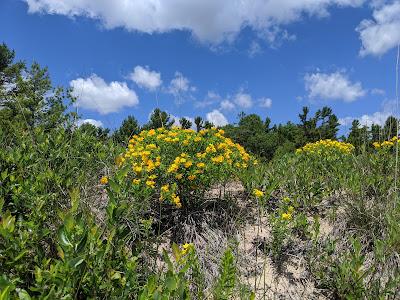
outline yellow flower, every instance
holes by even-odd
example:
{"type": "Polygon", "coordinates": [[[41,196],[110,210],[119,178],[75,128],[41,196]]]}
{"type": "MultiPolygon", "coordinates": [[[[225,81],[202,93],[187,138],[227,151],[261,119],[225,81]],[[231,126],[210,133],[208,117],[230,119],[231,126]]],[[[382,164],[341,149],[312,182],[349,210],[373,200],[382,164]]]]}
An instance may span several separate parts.
{"type": "Polygon", "coordinates": [[[169,190],[169,184],[165,184],[167,185],[163,185],[161,188],[161,191],[164,192],[168,192],[169,190]]]}
{"type": "Polygon", "coordinates": [[[142,167],[140,166],[135,166],[134,169],[134,171],[138,174],[142,172],[142,167]]]}
{"type": "Polygon", "coordinates": [[[188,168],[192,166],[193,165],[192,161],[188,161],[184,164],[185,168],[188,168]]]}
{"type": "Polygon", "coordinates": [[[101,176],[100,182],[101,184],[106,185],[108,182],[108,177],[107,176],[103,176],[102,178],[101,176]]]}
{"type": "Polygon", "coordinates": [[[189,175],[188,178],[191,182],[192,181],[196,178],[196,175],[189,175]]]}
{"type": "Polygon", "coordinates": [[[253,190],[253,195],[258,198],[260,198],[264,196],[264,192],[260,190],[256,189],[253,190]]]}
{"type": "Polygon", "coordinates": [[[294,207],[293,206],[289,206],[288,209],[288,213],[291,213],[289,214],[293,213],[294,209],[294,207]]]}
{"type": "Polygon", "coordinates": [[[182,206],[182,204],[181,204],[179,196],[178,196],[175,194],[172,195],[172,200],[175,205],[179,208],[183,207],[182,206]]]}
{"type": "Polygon", "coordinates": [[[219,156],[211,158],[211,160],[215,163],[222,163],[224,160],[224,156],[220,155],[219,156]]]}
{"type": "Polygon", "coordinates": [[[282,213],[281,218],[284,220],[291,220],[292,216],[291,213],[282,213]]]}
{"type": "Polygon", "coordinates": [[[173,173],[177,171],[179,167],[177,164],[173,163],[168,169],[167,172],[169,173],[173,173]]]}
{"type": "Polygon", "coordinates": [[[380,148],[381,146],[382,145],[378,142],[374,142],[373,145],[375,148],[380,148]]]}
{"type": "Polygon", "coordinates": [[[155,187],[155,181],[151,180],[147,180],[146,183],[147,186],[153,188],[155,187]]]}
{"type": "Polygon", "coordinates": [[[157,132],[153,129],[152,129],[148,131],[148,135],[151,136],[155,135],[156,133],[157,132]]]}
{"type": "Polygon", "coordinates": [[[183,174],[176,174],[175,178],[179,180],[183,178],[183,174]]]}
{"type": "Polygon", "coordinates": [[[154,175],[150,175],[148,178],[152,180],[156,179],[157,177],[157,175],[153,174],[154,175]]]}
{"type": "Polygon", "coordinates": [[[124,163],[125,159],[124,157],[120,155],[121,156],[118,156],[115,160],[116,165],[119,167],[124,163]]]}
{"type": "Polygon", "coordinates": [[[135,185],[136,185],[140,184],[141,180],[139,179],[133,179],[132,183],[135,185]]]}
{"type": "Polygon", "coordinates": [[[205,163],[201,162],[199,163],[197,163],[197,167],[200,168],[204,168],[205,167],[205,163]]]}
{"type": "Polygon", "coordinates": [[[181,254],[184,255],[186,255],[188,251],[194,247],[192,243],[184,243],[186,244],[182,245],[182,250],[181,254]]]}

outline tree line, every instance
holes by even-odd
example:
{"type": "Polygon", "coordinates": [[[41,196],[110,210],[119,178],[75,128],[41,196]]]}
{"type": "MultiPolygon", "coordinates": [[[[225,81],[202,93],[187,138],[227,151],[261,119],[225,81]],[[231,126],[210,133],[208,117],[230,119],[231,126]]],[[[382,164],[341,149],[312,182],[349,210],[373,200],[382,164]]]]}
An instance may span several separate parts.
{"type": "MultiPolygon", "coordinates": [[[[169,128],[175,123],[174,119],[166,112],[158,108],[154,109],[147,123],[141,126],[133,115],[129,115],[122,123],[120,127],[111,133],[109,129],[96,127],[86,123],[77,128],[76,121],[80,118],[76,113],[68,109],[76,100],[72,95],[72,89],[60,87],[53,87],[47,68],[43,68],[35,62],[29,66],[23,61],[15,61],[15,52],[9,48],[3,43],[0,47],[0,125],[3,133],[15,134],[19,130],[32,130],[37,126],[41,126],[45,130],[64,124],[70,124],[71,130],[80,130],[95,136],[102,140],[111,139],[118,143],[125,145],[132,135],[138,134],[142,130],[162,127],[169,128]]],[[[383,126],[376,124],[369,126],[362,126],[358,120],[353,121],[349,133],[345,136],[337,137],[340,125],[337,117],[330,108],[326,106],[316,111],[312,116],[308,107],[304,107],[298,116],[300,120],[296,123],[290,121],[285,124],[279,124],[271,125],[271,118],[262,119],[259,115],[240,113],[236,124],[231,124],[221,127],[225,130],[226,135],[242,145],[249,151],[268,160],[292,151],[310,142],[314,142],[321,139],[339,139],[353,144],[358,152],[372,150],[372,143],[376,141],[383,141],[397,135],[397,128],[398,120],[393,116],[389,116],[383,126]]],[[[179,123],[182,128],[193,128],[198,131],[207,128],[211,128],[213,124],[199,116],[194,118],[194,124],[188,118],[180,118],[179,123]]]]}

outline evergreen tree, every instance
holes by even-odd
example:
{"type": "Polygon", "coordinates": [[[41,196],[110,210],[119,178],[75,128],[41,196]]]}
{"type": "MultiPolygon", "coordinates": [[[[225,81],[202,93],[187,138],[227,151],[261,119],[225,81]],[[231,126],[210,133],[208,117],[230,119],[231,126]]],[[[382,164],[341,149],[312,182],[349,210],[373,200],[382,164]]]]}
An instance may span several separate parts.
{"type": "Polygon", "coordinates": [[[389,139],[395,136],[397,136],[397,118],[396,118],[393,116],[389,116],[385,122],[384,128],[383,130],[385,139],[389,139]]]}
{"type": "Polygon", "coordinates": [[[22,130],[31,129],[40,125],[44,130],[48,130],[70,119],[69,125],[73,125],[72,117],[74,113],[65,114],[67,106],[71,104],[74,100],[69,89],[57,88],[53,87],[48,73],[47,68],[41,68],[38,63],[34,63],[29,67],[23,62],[14,62],[15,53],[4,44],[0,45],[0,108],[0,125],[7,131],[11,126],[18,127],[22,130]]]}
{"type": "Polygon", "coordinates": [[[155,108],[151,115],[149,122],[142,127],[147,130],[150,129],[155,129],[163,127],[167,129],[170,129],[174,123],[174,120],[172,120],[170,115],[167,112],[163,111],[162,112],[159,108],[155,108]]]}
{"type": "Polygon", "coordinates": [[[190,129],[192,126],[192,122],[189,120],[183,117],[183,118],[180,119],[179,122],[181,126],[181,128],[186,129],[190,129]]]}
{"type": "Polygon", "coordinates": [[[200,116],[196,116],[198,117],[195,117],[194,121],[196,126],[196,131],[199,132],[203,127],[203,120],[200,116]]]}
{"type": "Polygon", "coordinates": [[[138,123],[138,122],[134,116],[128,116],[122,123],[121,127],[117,130],[114,132],[113,137],[116,142],[121,143],[127,144],[127,143],[132,136],[138,134],[140,131],[140,127],[138,123]]]}

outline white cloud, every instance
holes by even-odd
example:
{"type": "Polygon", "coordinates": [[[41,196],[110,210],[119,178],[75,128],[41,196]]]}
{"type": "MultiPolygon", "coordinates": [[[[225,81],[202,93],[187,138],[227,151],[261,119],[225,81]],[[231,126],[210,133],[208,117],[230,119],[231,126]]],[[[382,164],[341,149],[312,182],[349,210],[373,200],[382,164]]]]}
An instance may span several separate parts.
{"type": "Polygon", "coordinates": [[[80,126],[84,124],[89,124],[93,125],[97,127],[103,127],[103,123],[101,121],[93,119],[82,119],[77,121],[77,126],[80,126]]]}
{"type": "Polygon", "coordinates": [[[210,122],[214,124],[216,126],[224,126],[228,124],[228,120],[226,118],[219,110],[215,109],[214,110],[206,114],[206,119],[210,122]]]}
{"type": "Polygon", "coordinates": [[[244,27],[249,27],[258,32],[271,31],[271,28],[282,26],[302,19],[305,15],[323,17],[328,15],[328,9],[332,6],[360,6],[365,0],[256,0],[249,1],[237,0],[132,0],[97,1],[89,0],[65,0],[61,1],[49,0],[24,0],[28,5],[28,13],[44,13],[66,15],[70,17],[82,16],[98,20],[108,29],[122,27],[130,31],[136,31],[148,33],[160,33],[175,30],[185,30],[190,32],[201,41],[215,44],[226,41],[232,41],[244,27]]]}
{"type": "Polygon", "coordinates": [[[136,93],[127,86],[126,82],[120,82],[114,81],[107,83],[100,77],[93,73],[89,78],[78,78],[70,82],[70,85],[73,89],[73,94],[77,99],[76,106],[91,110],[97,111],[101,114],[106,114],[116,112],[125,107],[131,107],[137,105],[139,101],[136,93]]]}
{"type": "Polygon", "coordinates": [[[394,1],[393,3],[385,5],[374,10],[373,15],[374,20],[363,20],[357,28],[356,30],[359,32],[362,43],[362,47],[359,53],[363,56],[368,55],[373,55],[380,56],[400,43],[400,1],[394,1]]]}
{"type": "Polygon", "coordinates": [[[376,95],[384,95],[386,94],[385,90],[379,89],[380,88],[375,88],[371,90],[371,94],[376,95]]]}
{"type": "Polygon", "coordinates": [[[196,108],[204,108],[208,106],[212,105],[220,101],[221,100],[221,96],[217,93],[213,91],[208,91],[206,96],[205,96],[203,100],[199,101],[196,101],[194,105],[195,105],[196,108]]]}
{"type": "Polygon", "coordinates": [[[385,122],[388,117],[395,114],[396,110],[396,101],[385,101],[383,104],[382,110],[369,115],[367,114],[357,117],[346,117],[339,119],[339,123],[344,126],[350,126],[352,122],[352,121],[356,119],[360,121],[360,124],[364,126],[365,125],[369,127],[373,124],[384,125],[385,122]]]}
{"type": "Polygon", "coordinates": [[[252,41],[248,50],[248,53],[249,57],[253,58],[254,57],[257,55],[262,53],[262,49],[261,45],[257,42],[256,41],[252,41]]]}
{"type": "Polygon", "coordinates": [[[322,73],[306,74],[304,78],[305,82],[305,88],[308,93],[308,97],[311,99],[319,98],[325,100],[329,99],[332,100],[342,100],[346,102],[351,102],[365,95],[366,92],[364,91],[360,82],[352,83],[344,73],[340,72],[336,72],[330,74],[322,73]]]}
{"type": "Polygon", "coordinates": [[[129,78],[133,81],[139,86],[143,88],[145,88],[151,91],[153,91],[157,89],[157,88],[161,86],[162,82],[160,73],[155,71],[151,71],[148,67],[136,66],[133,71],[129,76],[129,78]]]}
{"type": "Polygon", "coordinates": [[[234,96],[233,100],[236,105],[242,108],[248,108],[252,107],[253,103],[253,101],[251,95],[240,91],[234,96]]]}
{"type": "Polygon", "coordinates": [[[235,108],[235,105],[229,100],[226,99],[222,101],[220,105],[220,109],[223,110],[227,111],[232,110],[236,109],[235,108]]]}
{"type": "Polygon", "coordinates": [[[189,92],[192,92],[196,91],[196,87],[192,86],[191,87],[190,80],[184,76],[183,75],[183,74],[179,72],[175,72],[175,76],[171,81],[168,90],[168,92],[176,96],[189,92]]]}
{"type": "Polygon", "coordinates": [[[259,99],[259,106],[265,108],[270,108],[272,105],[272,99],[268,98],[263,98],[259,99]]]}

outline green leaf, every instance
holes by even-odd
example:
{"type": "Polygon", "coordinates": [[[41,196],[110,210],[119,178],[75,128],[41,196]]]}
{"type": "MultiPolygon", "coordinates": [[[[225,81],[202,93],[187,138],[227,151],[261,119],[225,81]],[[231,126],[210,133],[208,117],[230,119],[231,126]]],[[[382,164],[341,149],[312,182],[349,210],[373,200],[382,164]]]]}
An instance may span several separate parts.
{"type": "Polygon", "coordinates": [[[169,270],[173,271],[173,265],[165,249],[163,249],[163,254],[164,262],[167,263],[168,267],[169,270]]]}
{"type": "Polygon", "coordinates": [[[173,272],[169,272],[166,279],[165,280],[165,284],[168,290],[170,291],[174,291],[177,287],[177,283],[176,279],[172,273],[173,272]]]}
{"type": "Polygon", "coordinates": [[[80,257],[73,258],[68,261],[68,265],[71,267],[75,268],[82,264],[84,262],[84,258],[80,256],[80,257]]]}
{"type": "Polygon", "coordinates": [[[80,198],[80,193],[78,188],[73,188],[70,192],[71,207],[71,211],[74,212],[76,212],[79,206],[80,198]]]}
{"type": "Polygon", "coordinates": [[[80,241],[76,246],[76,251],[79,255],[82,252],[86,245],[88,237],[88,232],[86,228],[85,231],[84,235],[80,241]]]}
{"type": "Polygon", "coordinates": [[[112,190],[113,191],[118,194],[119,192],[120,194],[121,189],[119,185],[114,181],[111,179],[109,179],[109,185],[112,190]]]}
{"type": "Polygon", "coordinates": [[[31,300],[31,298],[27,291],[23,289],[16,289],[18,294],[19,299],[22,300],[31,300]]]}
{"type": "Polygon", "coordinates": [[[9,284],[6,288],[5,286],[5,289],[2,290],[0,296],[0,300],[8,300],[10,299],[9,295],[11,291],[11,287],[9,284]]]}
{"type": "Polygon", "coordinates": [[[132,167],[128,164],[126,165],[121,169],[120,169],[116,175],[117,180],[119,181],[125,177],[128,173],[131,168],[132,167]]]}
{"type": "Polygon", "coordinates": [[[59,243],[60,241],[61,246],[69,248],[72,248],[73,246],[68,237],[66,232],[65,231],[65,227],[63,226],[61,226],[58,233],[59,243]]]}

